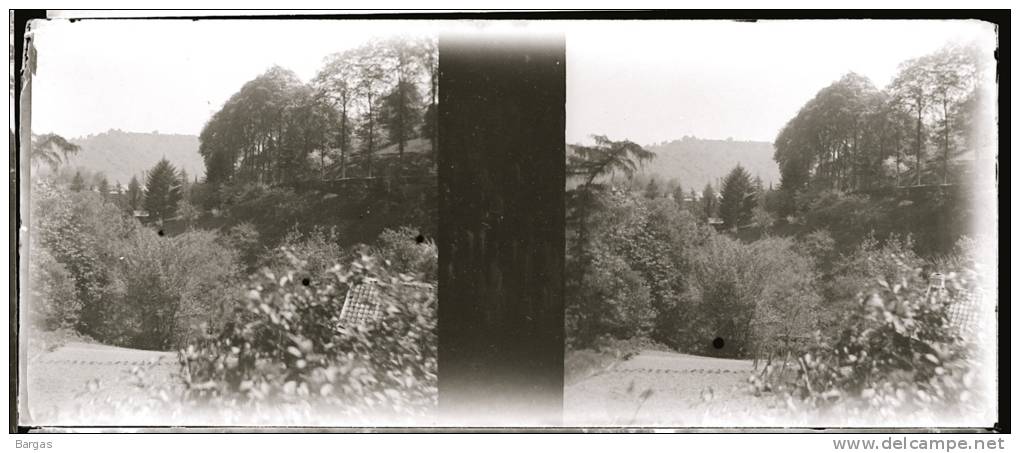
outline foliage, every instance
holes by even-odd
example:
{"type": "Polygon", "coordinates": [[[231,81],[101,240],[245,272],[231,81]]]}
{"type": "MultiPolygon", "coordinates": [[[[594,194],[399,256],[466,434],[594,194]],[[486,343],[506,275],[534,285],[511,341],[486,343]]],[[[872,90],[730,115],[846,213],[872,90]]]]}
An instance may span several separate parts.
{"type": "Polygon", "coordinates": [[[581,209],[580,203],[591,203],[584,209],[591,213],[588,223],[591,234],[583,244],[580,235],[568,234],[567,279],[568,340],[573,347],[587,347],[602,337],[624,339],[633,336],[651,336],[667,343],[675,341],[675,332],[688,316],[686,302],[680,297],[684,289],[688,249],[703,241],[708,232],[699,227],[689,213],[678,208],[674,202],[664,198],[650,200],[637,193],[600,190],[586,190],[581,193],[589,197],[569,197],[568,216],[581,209]]]}
{"type": "Polygon", "coordinates": [[[407,226],[402,226],[396,229],[386,229],[380,234],[375,254],[386,260],[390,268],[394,271],[410,275],[419,280],[429,282],[436,282],[438,277],[438,249],[434,240],[425,238],[417,229],[407,226]]]}
{"type": "Polygon", "coordinates": [[[155,219],[161,222],[172,218],[176,215],[177,205],[181,199],[180,186],[177,171],[166,159],[162,159],[149,171],[146,183],[145,199],[143,204],[151,219],[155,219]]]}
{"type": "Polygon", "coordinates": [[[888,224],[891,215],[883,204],[867,196],[851,194],[833,190],[823,190],[811,196],[806,194],[797,201],[804,206],[803,222],[813,229],[826,229],[839,246],[844,249],[855,246],[861,239],[875,232],[889,232],[891,228],[888,224]]]}
{"type": "Polygon", "coordinates": [[[114,291],[111,272],[119,256],[115,248],[117,243],[131,236],[140,226],[135,220],[124,216],[122,211],[114,205],[106,202],[97,194],[89,192],[64,192],[40,182],[33,187],[32,206],[32,241],[30,262],[40,252],[47,253],[66,270],[74,286],[74,304],[81,307],[75,328],[81,333],[100,339],[111,322],[104,312],[114,291]]]}
{"type": "Polygon", "coordinates": [[[77,145],[56,134],[48,133],[46,134],[32,134],[31,139],[31,147],[30,162],[37,167],[44,164],[54,171],[73,155],[79,152],[81,148],[77,145]]]}
{"type": "Polygon", "coordinates": [[[69,187],[71,191],[76,192],[82,192],[85,188],[85,184],[80,172],[76,172],[72,179],[69,187]]]}
{"type": "Polygon", "coordinates": [[[819,299],[814,283],[813,262],[797,253],[790,239],[763,239],[748,245],[722,235],[716,235],[693,253],[688,298],[698,303],[693,307],[686,335],[695,351],[712,355],[732,357],[748,357],[757,350],[772,348],[800,335],[814,331],[816,321],[814,312],[819,299]],[[723,338],[725,346],[721,349],[710,348],[709,344],[713,338],[723,338]]]}
{"type": "Polygon", "coordinates": [[[142,209],[143,205],[144,195],[140,184],[136,176],[132,176],[127,189],[127,207],[131,212],[142,209]]]}
{"type": "Polygon", "coordinates": [[[253,224],[244,222],[233,226],[228,230],[227,234],[221,237],[221,242],[226,246],[238,253],[239,263],[243,266],[247,273],[254,271],[258,264],[258,261],[265,249],[260,240],[258,231],[253,224]]]}
{"type": "Polygon", "coordinates": [[[603,250],[594,250],[592,254],[591,270],[583,275],[578,283],[568,288],[568,298],[566,312],[567,339],[568,347],[581,348],[592,345],[604,336],[622,339],[648,335],[652,331],[655,313],[651,306],[650,288],[639,273],[630,268],[622,258],[603,250]]]}
{"type": "Polygon", "coordinates": [[[215,308],[231,284],[235,270],[233,253],[216,243],[215,234],[208,232],[192,232],[172,238],[159,236],[124,214],[121,209],[94,193],[68,193],[40,184],[33,189],[33,239],[30,261],[34,263],[30,273],[34,296],[33,309],[43,314],[41,323],[44,328],[68,327],[102,342],[125,346],[164,349],[186,339],[191,322],[205,321],[214,315],[215,308]]]}
{"type": "Polygon", "coordinates": [[[719,201],[710,183],[706,185],[701,194],[700,218],[704,221],[708,222],[708,219],[715,217],[718,212],[719,206],[718,207],[719,201]]]}
{"type": "Polygon", "coordinates": [[[188,346],[182,353],[187,399],[214,405],[256,409],[265,406],[293,406],[310,408],[314,412],[350,415],[422,415],[430,413],[436,404],[436,302],[434,289],[412,285],[407,276],[398,276],[374,258],[363,255],[348,266],[335,266],[308,282],[298,276],[309,273],[306,260],[288,251],[288,264],[277,270],[266,269],[252,277],[247,298],[235,304],[235,315],[225,327],[188,346]],[[368,278],[376,278],[383,307],[381,318],[358,326],[337,326],[346,288],[368,278]]]}
{"type": "Polygon", "coordinates": [[[31,321],[44,331],[72,328],[78,323],[81,313],[81,306],[75,294],[75,285],[71,275],[63,264],[55,260],[53,256],[44,248],[33,248],[29,262],[29,287],[27,305],[31,321]]]}
{"type": "Polygon", "coordinates": [[[278,269],[286,266],[290,261],[288,254],[293,254],[300,257],[304,262],[304,269],[309,273],[298,277],[303,278],[319,278],[321,274],[337,263],[350,261],[351,255],[341,247],[341,238],[336,227],[328,229],[320,227],[314,227],[307,233],[303,233],[297,229],[291,229],[284,238],[280,247],[273,249],[262,263],[262,267],[268,267],[272,269],[278,269]]]}
{"type": "Polygon", "coordinates": [[[751,183],[750,176],[742,166],[738,165],[724,179],[721,191],[721,199],[719,203],[719,214],[725,227],[732,229],[748,224],[751,220],[752,210],[756,203],[756,192],[751,183]]]}
{"type": "MultiPolygon", "coordinates": [[[[849,253],[843,255],[836,259],[832,259],[829,265],[830,269],[821,281],[826,304],[821,311],[824,329],[837,329],[846,313],[852,311],[853,305],[857,300],[858,293],[878,280],[895,281],[899,279],[900,266],[904,265],[919,269],[924,265],[924,261],[913,252],[914,245],[909,237],[904,239],[894,236],[881,243],[873,237],[868,237],[849,253]]],[[[832,256],[834,251],[828,249],[825,236],[813,238],[818,242],[810,246],[818,248],[817,254],[832,256]]]]}
{"type": "Polygon", "coordinates": [[[619,172],[627,176],[632,176],[644,162],[651,160],[655,157],[654,153],[646,150],[639,145],[628,140],[614,141],[603,135],[592,135],[595,146],[588,146],[576,145],[572,146],[572,153],[568,155],[567,172],[571,175],[584,176],[587,185],[592,184],[597,178],[619,172]]]}
{"type": "Polygon", "coordinates": [[[224,313],[223,301],[231,297],[236,279],[236,257],[232,251],[218,244],[216,233],[206,231],[191,231],[172,237],[159,236],[149,229],[143,228],[135,231],[134,235],[118,244],[119,264],[112,270],[113,284],[117,291],[108,303],[107,315],[113,322],[103,340],[120,345],[153,350],[166,350],[183,345],[193,336],[202,333],[196,330],[203,323],[217,325],[224,313]]]}
{"type": "MultiPolygon", "coordinates": [[[[882,264],[884,276],[867,282],[851,309],[843,315],[839,328],[826,335],[819,332],[811,349],[797,359],[797,377],[771,375],[773,388],[785,390],[808,406],[836,411],[845,414],[875,413],[889,418],[922,412],[944,415],[948,413],[965,413],[978,407],[981,393],[976,387],[976,364],[968,349],[947,325],[947,308],[953,300],[929,297],[927,282],[919,269],[895,254],[887,254],[882,264]]],[[[964,271],[947,273],[947,284],[953,294],[974,284],[974,274],[964,271]]]]}
{"type": "MultiPolygon", "coordinates": [[[[985,91],[983,84],[992,83],[987,75],[991,56],[973,47],[949,45],[931,54],[904,62],[889,87],[884,90],[877,89],[864,77],[851,73],[818,92],[784,127],[775,140],[775,160],[779,165],[782,177],[781,189],[788,199],[824,190],[849,192],[872,191],[885,187],[954,182],[952,161],[964,151],[963,144],[976,142],[972,136],[976,130],[965,127],[983,113],[971,101],[985,91]]],[[[782,218],[809,207],[784,203],[778,212],[782,218]]]]}
{"type": "Polygon", "coordinates": [[[176,211],[180,219],[183,220],[188,228],[193,227],[194,223],[201,215],[201,211],[186,198],[183,198],[179,200],[176,211]]]}

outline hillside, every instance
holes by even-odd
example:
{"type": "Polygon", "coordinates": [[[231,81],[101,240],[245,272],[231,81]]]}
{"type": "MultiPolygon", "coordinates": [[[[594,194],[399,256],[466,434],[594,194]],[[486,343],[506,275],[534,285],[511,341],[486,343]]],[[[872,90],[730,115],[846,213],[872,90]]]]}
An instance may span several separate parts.
{"type": "MultiPolygon", "coordinates": [[[[752,177],[759,176],[767,188],[770,184],[778,185],[780,180],[779,169],[773,159],[773,147],[771,143],[747,141],[700,139],[693,136],[645,147],[656,154],[656,158],[650,162],[646,162],[632,183],[644,185],[652,176],[662,184],[674,180],[686,189],[694,188],[700,192],[709,181],[715,186],[738,163],[745,167],[752,177]]],[[[578,182],[568,178],[567,188],[571,187],[578,182]]],[[[568,144],[567,153],[572,148],[568,144]]]]}
{"type": "Polygon", "coordinates": [[[770,184],[778,185],[780,180],[779,169],[773,158],[774,150],[771,143],[747,141],[702,139],[691,137],[646,147],[658,156],[652,162],[646,163],[642,173],[649,176],[654,176],[661,181],[667,181],[674,178],[684,187],[700,190],[710,181],[715,186],[717,178],[722,179],[738,163],[742,165],[752,177],[759,176],[766,187],[770,184]]]}
{"type": "Polygon", "coordinates": [[[133,175],[139,177],[164,157],[176,167],[187,171],[190,177],[203,177],[205,170],[203,159],[198,152],[199,143],[198,136],[173,134],[125,132],[119,130],[111,130],[106,132],[72,139],[71,141],[81,146],[81,151],[69,161],[67,168],[81,168],[105,174],[112,185],[119,181],[126,185],[133,175]]]}

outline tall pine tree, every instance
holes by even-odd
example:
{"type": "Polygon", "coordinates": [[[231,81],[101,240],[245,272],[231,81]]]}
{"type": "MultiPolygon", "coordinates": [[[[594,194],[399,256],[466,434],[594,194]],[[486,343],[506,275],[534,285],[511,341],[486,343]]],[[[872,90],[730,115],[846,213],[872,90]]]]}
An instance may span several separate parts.
{"type": "Polygon", "coordinates": [[[136,176],[132,176],[127,189],[126,200],[128,210],[132,211],[140,210],[143,206],[144,195],[140,184],[136,176]]]}
{"type": "Polygon", "coordinates": [[[719,214],[725,228],[736,228],[750,222],[752,211],[756,202],[755,191],[749,174],[739,163],[727,176],[722,184],[721,199],[719,206],[719,214]]]}
{"type": "Polygon", "coordinates": [[[178,202],[181,198],[180,183],[176,169],[164,158],[157,163],[149,172],[144,203],[144,207],[148,211],[150,218],[162,222],[175,216],[178,202]]]}
{"type": "Polygon", "coordinates": [[[84,190],[84,181],[81,175],[80,171],[75,173],[70,184],[70,190],[75,192],[79,192],[84,190]]]}

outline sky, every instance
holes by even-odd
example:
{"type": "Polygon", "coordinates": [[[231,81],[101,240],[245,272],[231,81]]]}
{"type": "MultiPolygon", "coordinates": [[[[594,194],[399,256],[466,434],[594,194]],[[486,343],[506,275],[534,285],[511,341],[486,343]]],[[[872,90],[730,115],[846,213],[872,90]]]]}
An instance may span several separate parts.
{"type": "Polygon", "coordinates": [[[387,34],[425,32],[432,25],[428,22],[367,21],[205,20],[94,20],[72,23],[65,20],[50,20],[34,29],[38,63],[33,89],[32,129],[35,133],[53,132],[70,138],[116,129],[134,132],[160,132],[198,135],[207,120],[246,82],[256,77],[275,64],[292,70],[304,81],[309,81],[322,66],[325,56],[365,43],[373,37],[387,34]]]}
{"type": "Polygon", "coordinates": [[[978,40],[991,52],[995,46],[993,25],[974,21],[829,21],[803,20],[746,22],[716,21],[618,21],[603,23],[574,24],[567,33],[567,142],[571,143],[590,142],[590,134],[603,134],[614,140],[627,139],[646,145],[693,135],[701,138],[772,141],[784,124],[820,90],[851,70],[870,78],[881,89],[893,79],[900,62],[935,51],[951,40],[966,42],[978,40]]]}
{"type": "MultiPolygon", "coordinates": [[[[705,138],[772,141],[785,122],[819,90],[851,70],[867,76],[880,88],[891,81],[900,62],[934,51],[951,40],[968,41],[979,40],[994,49],[994,29],[987,23],[954,21],[803,21],[742,22],[716,21],[563,21],[532,24],[531,29],[562,31],[567,38],[567,142],[586,142],[591,134],[604,134],[615,140],[626,138],[645,145],[690,135],[705,138]]],[[[39,60],[33,91],[33,130],[77,137],[113,129],[140,132],[199,134],[207,119],[245,83],[275,64],[291,69],[304,81],[312,79],[327,55],[362,44],[373,36],[398,32],[409,33],[435,31],[440,24],[422,21],[189,21],[93,20],[73,23],[53,19],[34,28],[39,60]]],[[[517,29],[528,31],[529,25],[514,24],[517,29]]]]}

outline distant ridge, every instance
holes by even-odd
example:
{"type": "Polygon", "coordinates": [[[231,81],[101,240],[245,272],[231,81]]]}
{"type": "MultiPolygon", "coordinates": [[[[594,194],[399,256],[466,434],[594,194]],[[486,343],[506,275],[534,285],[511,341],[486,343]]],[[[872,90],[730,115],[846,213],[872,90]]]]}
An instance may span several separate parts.
{"type": "Polygon", "coordinates": [[[759,176],[766,188],[771,184],[778,186],[780,179],[779,167],[773,159],[774,151],[772,143],[755,141],[705,139],[687,136],[681,139],[645,147],[650,151],[655,152],[657,156],[654,160],[645,164],[641,173],[647,176],[654,176],[662,183],[674,178],[686,189],[694,188],[700,192],[708,182],[717,185],[717,180],[725,177],[731,169],[740,163],[752,177],[759,176]]]}
{"type": "Polygon", "coordinates": [[[71,158],[67,165],[70,169],[77,167],[103,173],[112,185],[119,182],[126,185],[134,175],[141,178],[142,174],[153,167],[163,156],[176,167],[187,171],[190,179],[197,177],[202,178],[205,171],[204,161],[199,153],[199,138],[193,135],[129,132],[113,129],[106,132],[71,139],[70,141],[81,146],[81,151],[71,158]]]}

